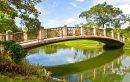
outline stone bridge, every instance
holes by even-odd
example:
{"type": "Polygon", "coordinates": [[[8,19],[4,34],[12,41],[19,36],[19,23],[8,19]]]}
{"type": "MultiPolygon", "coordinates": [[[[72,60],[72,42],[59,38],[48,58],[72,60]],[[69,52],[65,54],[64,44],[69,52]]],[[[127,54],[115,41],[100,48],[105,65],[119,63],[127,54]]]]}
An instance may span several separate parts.
{"type": "Polygon", "coordinates": [[[67,27],[67,25],[62,26],[64,27],[48,28],[41,27],[41,30],[39,31],[39,35],[37,36],[32,35],[32,36],[27,35],[26,31],[22,32],[12,33],[11,31],[7,31],[6,34],[0,34],[0,40],[14,40],[18,43],[24,48],[32,47],[35,46],[43,44],[48,44],[58,42],[70,40],[83,39],[93,40],[105,43],[106,45],[105,44],[104,48],[122,48],[125,43],[125,38],[124,36],[120,36],[120,34],[119,33],[115,33],[112,31],[107,30],[104,28],[105,29],[101,29],[94,27],[82,27],[84,26],[76,27],[67,27]]]}

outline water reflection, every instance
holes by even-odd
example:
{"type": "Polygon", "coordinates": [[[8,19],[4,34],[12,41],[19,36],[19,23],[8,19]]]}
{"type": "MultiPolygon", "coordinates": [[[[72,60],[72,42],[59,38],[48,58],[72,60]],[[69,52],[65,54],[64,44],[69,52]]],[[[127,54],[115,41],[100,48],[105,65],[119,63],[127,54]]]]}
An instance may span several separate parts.
{"type": "Polygon", "coordinates": [[[125,52],[121,49],[106,51],[101,50],[103,49],[95,49],[95,50],[84,48],[69,47],[65,45],[61,45],[59,44],[57,45],[48,45],[35,48],[28,50],[27,51],[28,55],[25,57],[32,63],[39,63],[44,65],[47,70],[52,72],[52,76],[69,82],[123,82],[129,82],[130,78],[130,52],[129,50],[125,50],[125,52]]]}
{"type": "Polygon", "coordinates": [[[103,51],[98,49],[96,50],[92,50],[84,48],[85,49],[80,49],[72,47],[68,47],[68,46],[61,44],[63,45],[56,45],[52,44],[54,45],[48,45],[35,48],[28,50],[26,50],[28,55],[27,55],[25,59],[28,60],[29,60],[30,64],[31,63],[39,64],[38,63],[45,65],[43,66],[52,66],[65,64],[74,63],[90,59],[91,58],[93,58],[100,55],[103,51]]]}
{"type": "Polygon", "coordinates": [[[70,75],[65,75],[61,77],[56,77],[65,81],[72,82],[92,82],[90,81],[95,82],[105,82],[122,81],[124,76],[127,75],[129,76],[130,72],[130,69],[123,66],[120,67],[121,63],[121,61],[125,59],[125,54],[121,55],[121,56],[106,64],[96,68],[89,70],[88,70],[78,73],[70,75]],[[129,69],[129,73],[128,71],[129,69]]]}

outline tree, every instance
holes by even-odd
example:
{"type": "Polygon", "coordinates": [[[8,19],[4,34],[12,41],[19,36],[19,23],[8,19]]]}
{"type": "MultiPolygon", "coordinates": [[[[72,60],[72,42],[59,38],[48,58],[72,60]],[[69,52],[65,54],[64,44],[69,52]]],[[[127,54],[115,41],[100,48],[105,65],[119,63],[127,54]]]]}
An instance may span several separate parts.
{"type": "Polygon", "coordinates": [[[106,2],[101,4],[96,5],[91,8],[90,9],[90,10],[82,12],[79,16],[79,17],[83,17],[81,18],[86,17],[86,20],[89,21],[89,19],[97,21],[97,26],[99,24],[100,25],[101,23],[104,29],[104,25],[107,23],[112,23],[116,21],[122,22],[126,23],[125,22],[129,20],[129,17],[125,16],[122,11],[118,8],[111,6],[113,5],[108,5],[106,2]]]}
{"type": "Polygon", "coordinates": [[[15,17],[18,17],[22,19],[24,23],[24,24],[27,28],[29,30],[34,31],[34,32],[39,30],[40,28],[41,23],[40,22],[38,19],[38,17],[40,13],[35,7],[36,4],[41,2],[41,0],[0,0],[0,12],[1,10],[4,14],[11,15],[9,16],[13,19],[15,19],[15,17]],[[30,15],[33,15],[33,17],[30,17],[30,15]]]}
{"type": "Polygon", "coordinates": [[[7,30],[12,30],[13,32],[17,32],[22,31],[22,29],[17,27],[14,20],[9,16],[11,15],[7,15],[1,12],[0,13],[0,25],[1,29],[0,27],[0,33],[1,33],[5,34],[7,30]]]}
{"type": "Polygon", "coordinates": [[[75,27],[79,27],[80,25],[79,24],[75,24],[75,27]]]}
{"type": "Polygon", "coordinates": [[[76,27],[80,27],[78,26],[83,25],[85,27],[88,25],[86,24],[81,23],[79,24],[75,24],[76,27]]]}

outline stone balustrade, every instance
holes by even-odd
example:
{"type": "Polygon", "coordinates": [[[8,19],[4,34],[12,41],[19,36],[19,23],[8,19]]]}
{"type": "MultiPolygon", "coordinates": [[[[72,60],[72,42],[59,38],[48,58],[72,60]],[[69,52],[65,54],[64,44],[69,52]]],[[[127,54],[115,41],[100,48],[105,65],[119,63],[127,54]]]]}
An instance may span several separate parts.
{"type": "MultiPolygon", "coordinates": [[[[36,39],[40,41],[40,42],[44,42],[44,39],[52,38],[57,37],[67,38],[71,36],[71,37],[74,36],[72,37],[81,36],[92,36],[107,37],[117,40],[122,41],[120,42],[125,42],[125,37],[123,36],[121,37],[119,33],[114,33],[113,31],[109,31],[104,28],[105,29],[101,29],[94,27],[96,26],[92,27],[85,27],[82,25],[79,27],[67,27],[67,25],[63,25],[63,27],[49,28],[47,28],[41,27],[41,30],[39,30],[39,35],[36,39]]],[[[2,41],[7,40],[5,41],[11,40],[15,40],[17,42],[26,42],[30,41],[30,39],[26,32],[26,30],[22,31],[24,32],[11,33],[13,32],[9,30],[5,32],[7,33],[5,34],[0,34],[0,40],[2,41]]]]}

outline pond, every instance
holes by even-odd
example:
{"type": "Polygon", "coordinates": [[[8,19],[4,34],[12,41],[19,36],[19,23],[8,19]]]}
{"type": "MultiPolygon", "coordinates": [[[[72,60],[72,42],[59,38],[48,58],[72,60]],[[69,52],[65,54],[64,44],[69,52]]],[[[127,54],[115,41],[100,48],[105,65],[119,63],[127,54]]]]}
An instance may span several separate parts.
{"type": "Polygon", "coordinates": [[[120,49],[104,51],[103,49],[94,48],[80,47],[71,47],[64,44],[60,44],[56,43],[56,44],[45,45],[43,46],[32,48],[25,51],[27,51],[27,55],[25,58],[25,60],[27,60],[31,63],[39,64],[43,64],[43,65],[47,70],[52,72],[52,77],[56,77],[56,78],[64,80],[70,82],[115,82],[113,81],[122,82],[128,82],[130,79],[130,51],[128,50],[124,50],[120,49]]]}

